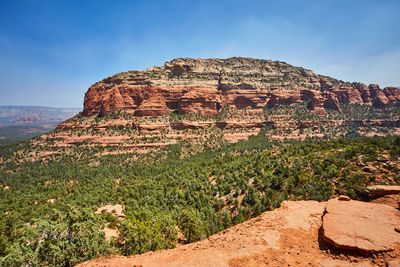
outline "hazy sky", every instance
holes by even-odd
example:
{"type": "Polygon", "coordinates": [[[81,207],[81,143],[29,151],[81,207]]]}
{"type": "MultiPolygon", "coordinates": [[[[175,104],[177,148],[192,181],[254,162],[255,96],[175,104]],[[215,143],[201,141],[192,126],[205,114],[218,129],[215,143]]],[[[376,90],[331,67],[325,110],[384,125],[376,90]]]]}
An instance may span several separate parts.
{"type": "Polygon", "coordinates": [[[263,1],[217,0],[147,1],[55,0],[15,1],[1,1],[0,8],[0,105],[39,105],[59,107],[82,107],[85,90],[93,83],[118,72],[136,69],[142,70],[155,65],[160,65],[176,57],[189,57],[200,58],[242,56],[285,61],[290,64],[307,68],[317,73],[331,76],[346,81],[360,81],[366,83],[376,83],[382,86],[400,86],[400,0],[314,0],[263,1]]]}

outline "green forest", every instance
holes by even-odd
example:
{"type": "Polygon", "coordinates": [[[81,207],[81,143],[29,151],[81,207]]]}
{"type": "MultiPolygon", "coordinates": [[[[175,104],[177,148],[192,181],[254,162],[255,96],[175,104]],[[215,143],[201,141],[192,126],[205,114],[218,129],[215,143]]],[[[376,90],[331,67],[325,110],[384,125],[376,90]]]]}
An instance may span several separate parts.
{"type": "Polygon", "coordinates": [[[25,146],[29,146],[28,142],[0,147],[2,163],[0,170],[0,266],[71,266],[90,259],[111,254],[131,255],[153,250],[176,247],[177,242],[189,243],[203,239],[228,227],[245,221],[265,211],[279,207],[283,200],[313,200],[322,201],[344,193],[354,199],[369,199],[365,187],[372,184],[400,184],[400,137],[360,137],[323,141],[310,138],[303,142],[289,141],[283,143],[269,141],[263,130],[257,135],[243,141],[191,155],[182,155],[182,143],[167,146],[152,160],[129,160],[130,154],[108,155],[98,158],[98,164],[92,164],[85,156],[78,159],[70,154],[58,159],[34,161],[19,161],[18,151],[25,146]],[[125,219],[116,218],[109,213],[95,214],[96,209],[107,204],[123,204],[125,219]],[[119,237],[107,241],[102,230],[106,225],[119,230],[119,237]],[[178,240],[178,232],[185,237],[178,240]]]}

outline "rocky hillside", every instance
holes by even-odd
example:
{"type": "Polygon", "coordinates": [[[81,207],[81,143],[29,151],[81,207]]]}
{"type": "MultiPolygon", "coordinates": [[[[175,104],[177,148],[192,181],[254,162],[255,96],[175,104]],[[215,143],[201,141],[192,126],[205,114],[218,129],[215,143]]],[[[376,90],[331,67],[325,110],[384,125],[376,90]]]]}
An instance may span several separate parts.
{"type": "Polygon", "coordinates": [[[328,77],[315,74],[311,71],[281,62],[246,58],[214,59],[183,59],[179,58],[166,63],[161,67],[153,67],[143,71],[132,71],[114,75],[91,86],[85,96],[83,112],[76,116],[58,125],[57,129],[30,142],[33,147],[29,160],[63,156],[66,152],[75,154],[77,149],[86,147],[97,148],[98,156],[108,154],[129,154],[135,158],[147,153],[152,159],[157,152],[170,145],[178,145],[185,155],[224,146],[229,143],[247,139],[251,136],[264,135],[270,140],[280,142],[287,139],[304,140],[308,138],[320,139],[332,139],[343,137],[400,135],[400,90],[393,87],[381,89],[376,85],[366,85],[358,83],[347,83],[328,77]]]}
{"type": "MultiPolygon", "coordinates": [[[[123,149],[116,142],[120,136],[111,136],[106,127],[104,134],[98,140],[111,141],[114,137],[115,147],[97,145],[93,143],[62,145],[63,140],[40,138],[6,147],[0,147],[0,266],[73,266],[78,263],[120,252],[125,256],[174,247],[178,243],[202,242],[168,251],[154,252],[155,257],[139,256],[133,258],[122,258],[126,265],[116,262],[117,266],[147,265],[147,261],[169,264],[168,259],[181,263],[198,260],[199,264],[206,261],[211,264],[230,261],[233,266],[248,266],[252,262],[257,266],[271,262],[270,266],[287,266],[279,262],[303,266],[310,262],[315,264],[323,260],[367,261],[377,260],[383,267],[385,262],[397,257],[398,250],[374,253],[372,257],[356,257],[344,256],[330,251],[319,247],[319,228],[322,218],[341,223],[326,226],[335,233],[335,226],[353,226],[341,220],[344,208],[330,210],[328,206],[314,202],[309,219],[315,221],[310,232],[300,228],[292,233],[286,220],[298,220],[306,207],[298,205],[289,211],[265,213],[261,218],[251,219],[264,212],[279,207],[283,200],[311,200],[326,201],[332,197],[347,195],[353,199],[366,200],[365,187],[382,184],[395,185],[400,183],[400,137],[353,138],[330,141],[314,141],[279,143],[269,141],[269,136],[261,134],[244,141],[191,155],[197,145],[187,146],[183,143],[167,146],[157,152],[152,147],[148,154],[136,154],[123,149]],[[223,230],[248,220],[252,221],[227,230],[223,230]],[[114,242],[106,241],[114,236],[118,236],[114,242]]],[[[371,215],[357,206],[362,216],[387,224],[385,212],[371,215]]],[[[150,143],[156,141],[142,135],[138,135],[124,144],[138,140],[150,143]]],[[[87,139],[93,129],[78,130],[87,139]]],[[[389,237],[394,235],[393,225],[385,226],[389,237]]],[[[392,249],[392,243],[374,243],[392,249]]],[[[209,145],[219,139],[215,136],[208,140],[209,145]]],[[[384,233],[381,228],[366,233],[384,233]]],[[[373,195],[379,195],[382,188],[377,188],[373,195]]],[[[140,134],[136,130],[123,136],[140,134]]],[[[109,266],[100,260],[100,266],[109,266]]],[[[337,238],[329,234],[332,241],[337,238]]],[[[337,247],[343,243],[338,239],[337,247]]],[[[339,261],[336,265],[345,266],[339,261]]],[[[371,249],[363,245],[364,250],[371,249]]]]}
{"type": "MultiPolygon", "coordinates": [[[[187,245],[180,246],[174,249],[157,251],[129,257],[116,256],[104,259],[98,259],[83,263],[77,266],[84,267],[117,266],[318,266],[322,267],[335,266],[400,266],[400,233],[395,230],[400,222],[399,210],[386,204],[369,203],[351,200],[343,195],[337,199],[332,199],[326,202],[306,201],[284,201],[279,209],[268,211],[255,218],[216,234],[202,241],[187,245]]],[[[393,203],[397,208],[399,203],[393,203]]]]}
{"type": "Polygon", "coordinates": [[[378,85],[366,85],[359,83],[350,83],[337,80],[329,77],[316,74],[309,70],[299,67],[295,67],[283,62],[248,58],[235,57],[227,59],[202,59],[178,58],[168,62],[163,66],[150,68],[145,71],[131,71],[117,74],[107,78],[91,86],[85,96],[83,115],[87,116],[95,114],[103,115],[113,111],[124,110],[137,116],[156,116],[165,115],[175,112],[181,114],[198,113],[204,115],[216,115],[222,107],[248,108],[260,112],[265,106],[288,105],[310,100],[309,107],[315,114],[326,115],[326,109],[340,110],[340,104],[348,104],[373,105],[380,108],[400,101],[400,90],[395,87],[388,87],[381,90],[378,85]]]}

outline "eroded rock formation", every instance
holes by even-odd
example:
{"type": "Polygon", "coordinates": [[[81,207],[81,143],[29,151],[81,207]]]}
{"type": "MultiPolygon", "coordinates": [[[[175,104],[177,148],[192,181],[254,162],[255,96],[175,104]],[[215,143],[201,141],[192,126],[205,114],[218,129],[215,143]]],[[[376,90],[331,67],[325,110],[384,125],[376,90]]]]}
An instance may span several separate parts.
{"type": "Polygon", "coordinates": [[[197,113],[204,115],[216,115],[221,108],[229,106],[240,109],[247,108],[260,111],[264,106],[287,105],[309,100],[309,108],[317,114],[324,115],[327,108],[340,110],[340,104],[344,103],[366,105],[372,105],[382,108],[389,104],[400,101],[400,90],[395,87],[388,87],[381,90],[378,85],[366,85],[359,83],[348,83],[325,76],[319,75],[300,67],[295,67],[283,62],[235,57],[227,59],[203,59],[177,58],[160,67],[153,67],[143,71],[132,71],[116,74],[92,85],[85,95],[83,115],[105,114],[117,110],[124,110],[139,116],[157,116],[169,114],[174,111],[180,114],[197,113]]]}

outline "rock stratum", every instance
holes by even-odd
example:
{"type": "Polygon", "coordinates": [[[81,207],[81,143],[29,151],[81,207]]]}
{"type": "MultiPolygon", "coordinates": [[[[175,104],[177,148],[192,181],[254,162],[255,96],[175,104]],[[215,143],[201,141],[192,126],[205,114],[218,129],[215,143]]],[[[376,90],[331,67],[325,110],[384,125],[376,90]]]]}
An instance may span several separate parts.
{"type": "Polygon", "coordinates": [[[80,264],[79,267],[120,266],[258,266],[360,266],[400,266],[400,233],[394,230],[400,222],[399,211],[395,208],[385,204],[368,203],[354,200],[341,201],[333,198],[327,202],[305,201],[284,201],[279,209],[268,211],[253,219],[225,230],[199,242],[180,246],[174,249],[157,251],[129,257],[115,256],[104,259],[97,259],[80,264]]]}
{"type": "Polygon", "coordinates": [[[234,57],[226,59],[204,59],[178,58],[166,63],[160,67],[152,67],[144,71],[129,71],[114,75],[92,85],[85,95],[83,115],[88,116],[96,114],[104,115],[113,111],[124,110],[136,116],[158,116],[167,115],[174,111],[180,114],[198,113],[204,115],[217,115],[220,109],[226,107],[233,107],[239,109],[247,108],[256,111],[262,111],[263,108],[278,105],[289,105],[309,100],[309,107],[314,113],[322,115],[326,113],[326,109],[340,110],[343,103],[375,106],[379,108],[383,108],[390,104],[400,102],[400,90],[395,87],[387,87],[382,90],[378,85],[372,84],[368,86],[361,83],[350,83],[337,80],[330,77],[316,74],[309,70],[299,67],[295,67],[283,62],[248,58],[234,57]]]}

